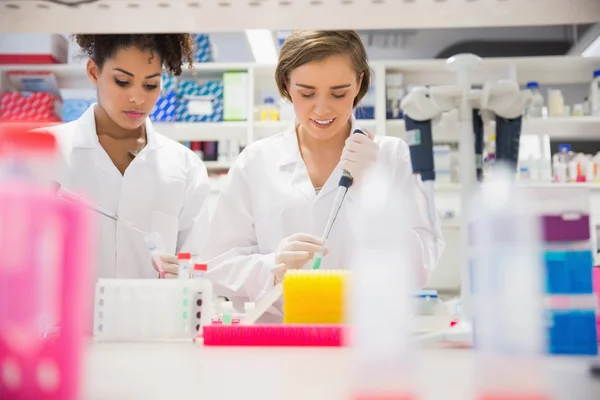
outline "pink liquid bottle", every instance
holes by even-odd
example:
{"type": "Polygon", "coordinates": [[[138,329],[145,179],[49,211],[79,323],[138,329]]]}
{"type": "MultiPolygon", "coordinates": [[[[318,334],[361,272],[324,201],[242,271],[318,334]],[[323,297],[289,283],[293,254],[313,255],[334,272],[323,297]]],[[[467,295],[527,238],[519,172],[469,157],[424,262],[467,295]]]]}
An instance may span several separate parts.
{"type": "Polygon", "coordinates": [[[51,175],[57,153],[56,139],[50,133],[30,132],[17,128],[0,128],[0,399],[55,399],[68,400],[81,398],[81,376],[85,326],[90,320],[92,286],[90,256],[90,224],[84,210],[56,196],[52,186],[51,175]]]}

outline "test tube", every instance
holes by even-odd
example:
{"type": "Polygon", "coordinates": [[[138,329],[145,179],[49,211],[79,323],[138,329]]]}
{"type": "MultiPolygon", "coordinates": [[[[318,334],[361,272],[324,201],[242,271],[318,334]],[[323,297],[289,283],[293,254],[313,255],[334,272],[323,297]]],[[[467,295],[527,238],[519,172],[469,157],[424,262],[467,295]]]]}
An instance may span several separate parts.
{"type": "Polygon", "coordinates": [[[534,201],[523,188],[515,186],[513,175],[507,167],[499,165],[474,198],[471,205],[471,267],[474,320],[474,336],[476,352],[476,392],[479,399],[546,398],[545,374],[541,358],[545,349],[544,323],[543,260],[540,219],[536,214],[534,201]]]}
{"type": "Polygon", "coordinates": [[[191,271],[191,253],[181,252],[177,254],[178,264],[178,279],[189,279],[191,271]]]}
{"type": "Polygon", "coordinates": [[[412,294],[415,290],[415,257],[410,242],[410,229],[407,208],[403,206],[401,188],[394,188],[387,171],[376,169],[361,185],[357,196],[356,209],[351,211],[356,219],[357,242],[353,245],[352,274],[347,300],[350,325],[349,344],[352,354],[353,374],[353,399],[372,398],[415,399],[417,389],[412,374],[416,367],[418,354],[414,350],[411,338],[413,323],[413,305],[412,294]]]}

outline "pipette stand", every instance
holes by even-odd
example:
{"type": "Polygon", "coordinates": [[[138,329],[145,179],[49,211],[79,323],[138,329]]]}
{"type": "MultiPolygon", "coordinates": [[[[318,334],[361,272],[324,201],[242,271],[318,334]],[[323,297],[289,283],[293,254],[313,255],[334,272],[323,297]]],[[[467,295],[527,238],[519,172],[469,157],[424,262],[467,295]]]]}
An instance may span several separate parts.
{"type": "Polygon", "coordinates": [[[475,148],[472,118],[470,73],[482,62],[480,58],[472,54],[460,54],[447,59],[447,68],[457,73],[457,91],[448,90],[448,95],[459,94],[459,118],[460,126],[459,149],[459,161],[461,192],[461,218],[460,222],[461,238],[461,250],[460,254],[461,272],[461,318],[456,325],[448,329],[419,337],[419,342],[425,345],[431,345],[443,342],[455,344],[461,346],[471,346],[473,342],[473,331],[471,321],[470,292],[468,240],[468,204],[476,187],[475,148]]]}

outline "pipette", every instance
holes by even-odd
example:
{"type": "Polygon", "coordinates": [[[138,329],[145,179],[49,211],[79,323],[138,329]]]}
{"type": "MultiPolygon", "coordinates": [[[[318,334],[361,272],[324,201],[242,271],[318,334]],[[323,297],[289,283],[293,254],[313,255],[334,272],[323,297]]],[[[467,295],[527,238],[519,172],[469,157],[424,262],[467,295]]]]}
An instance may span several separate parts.
{"type": "MultiPolygon", "coordinates": [[[[323,243],[321,250],[317,253],[315,255],[312,269],[319,269],[326,246],[327,240],[332,229],[334,223],[345,198],[347,192],[353,183],[353,177],[347,170],[343,170],[338,186],[331,211],[330,212],[326,226],[322,237],[323,243]]],[[[361,134],[366,135],[365,132],[358,128],[354,128],[351,134],[361,134]]]]}
{"type": "Polygon", "coordinates": [[[56,194],[60,197],[66,200],[82,206],[86,208],[96,212],[109,218],[115,221],[120,221],[124,223],[134,230],[145,235],[149,235],[148,233],[138,228],[132,223],[121,218],[116,214],[109,211],[93,203],[88,201],[77,194],[68,189],[64,188],[60,183],[54,182],[56,194]]]}

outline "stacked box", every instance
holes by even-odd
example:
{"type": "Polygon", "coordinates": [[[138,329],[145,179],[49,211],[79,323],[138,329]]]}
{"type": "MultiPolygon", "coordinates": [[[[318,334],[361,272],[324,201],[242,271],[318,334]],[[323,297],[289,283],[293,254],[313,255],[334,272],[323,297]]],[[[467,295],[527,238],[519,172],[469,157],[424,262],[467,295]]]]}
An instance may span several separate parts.
{"type": "Polygon", "coordinates": [[[207,81],[182,80],[178,82],[176,91],[177,99],[177,104],[175,114],[175,120],[178,122],[186,122],[190,123],[201,122],[219,122],[223,121],[223,81],[207,81]]]}
{"type": "Polygon", "coordinates": [[[594,262],[594,247],[592,241],[590,218],[591,207],[588,189],[556,187],[533,189],[541,204],[540,214],[542,222],[545,246],[544,255],[545,266],[548,327],[548,353],[553,354],[576,355],[596,355],[598,351],[596,316],[598,304],[593,290],[592,273],[594,262]]]}
{"type": "Polygon", "coordinates": [[[194,35],[194,38],[196,49],[194,56],[194,61],[198,63],[210,62],[214,61],[213,53],[210,38],[208,34],[198,33],[194,35]]]}
{"type": "Polygon", "coordinates": [[[96,94],[95,90],[64,89],[61,89],[61,93],[63,109],[62,119],[66,122],[70,122],[80,118],[83,114],[92,104],[96,103],[96,94]]]}
{"type": "Polygon", "coordinates": [[[177,78],[173,76],[163,73],[161,79],[161,90],[159,98],[149,117],[152,122],[174,122],[176,118],[175,118],[177,103],[176,86],[177,88],[177,78]]]}
{"type": "Polygon", "coordinates": [[[60,98],[50,93],[38,92],[8,92],[2,94],[0,98],[0,122],[62,122],[62,104],[60,98]]]}

